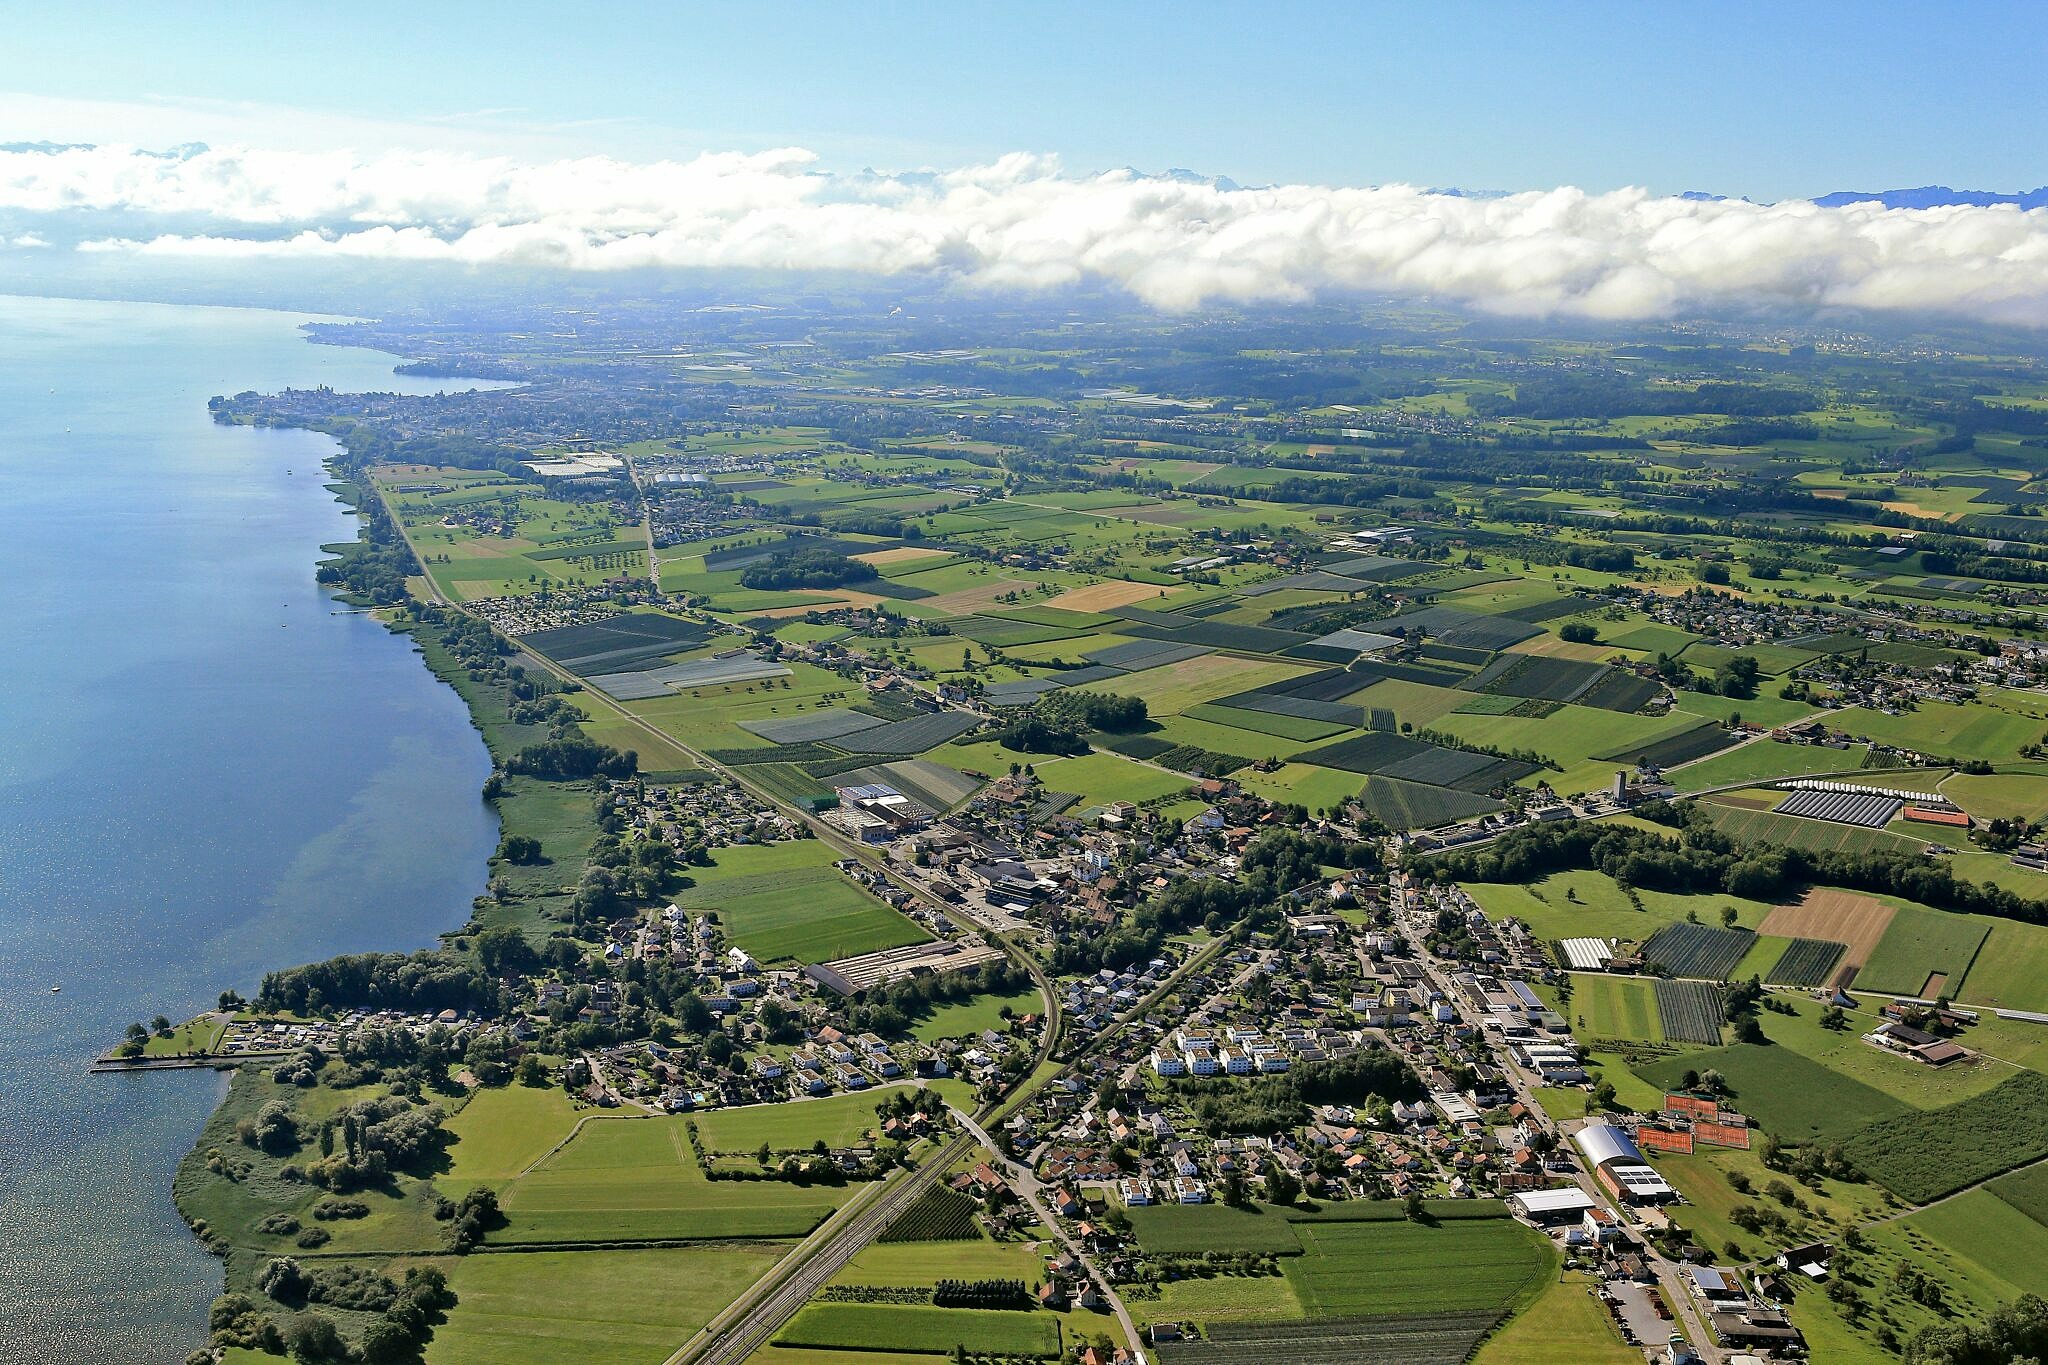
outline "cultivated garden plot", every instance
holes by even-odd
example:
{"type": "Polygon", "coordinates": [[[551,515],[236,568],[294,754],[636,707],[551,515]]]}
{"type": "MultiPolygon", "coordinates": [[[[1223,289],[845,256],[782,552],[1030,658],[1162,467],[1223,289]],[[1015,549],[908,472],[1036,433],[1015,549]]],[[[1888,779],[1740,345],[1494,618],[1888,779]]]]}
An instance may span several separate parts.
{"type": "Polygon", "coordinates": [[[1755,937],[1751,930],[1723,929],[1688,923],[1666,925],[1643,944],[1642,956],[1646,964],[1660,966],[1671,976],[1715,981],[1726,980],[1748,951],[1755,937]]]}
{"type": "Polygon", "coordinates": [[[1709,982],[1686,980],[1660,980],[1655,983],[1655,1001],[1661,1028],[1665,1038],[1673,1042],[1684,1042],[1712,1046],[1721,1043],[1723,1014],[1723,991],[1709,982]]]}

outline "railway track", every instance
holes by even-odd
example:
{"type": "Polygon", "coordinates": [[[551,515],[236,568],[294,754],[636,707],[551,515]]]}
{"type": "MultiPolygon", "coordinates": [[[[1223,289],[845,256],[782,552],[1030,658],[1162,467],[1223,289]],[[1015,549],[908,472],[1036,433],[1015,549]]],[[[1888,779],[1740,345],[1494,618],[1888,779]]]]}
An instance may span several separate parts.
{"type": "Polygon", "coordinates": [[[669,1359],[664,1365],[739,1365],[761,1348],[827,1282],[977,1142],[973,1132],[964,1130],[860,1213],[827,1233],[825,1240],[807,1255],[800,1251],[785,1260],[787,1272],[756,1287],[754,1302],[741,1301],[726,1311],[737,1316],[721,1327],[716,1320],[669,1359]]]}

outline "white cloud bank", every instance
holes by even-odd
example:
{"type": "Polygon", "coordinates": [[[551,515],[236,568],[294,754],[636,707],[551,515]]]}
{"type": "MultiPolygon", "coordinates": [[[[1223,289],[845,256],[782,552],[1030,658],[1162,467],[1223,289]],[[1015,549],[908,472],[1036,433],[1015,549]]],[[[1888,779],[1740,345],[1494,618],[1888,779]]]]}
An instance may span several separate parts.
{"type": "Polygon", "coordinates": [[[1395,185],[1361,189],[1295,185],[1249,190],[1125,172],[1071,176],[1050,159],[1018,154],[959,171],[896,176],[823,174],[799,148],[640,165],[593,157],[534,165],[470,155],[313,153],[218,147],[163,155],[117,145],[0,151],[0,213],[72,226],[83,250],[184,257],[410,261],[606,270],[649,268],[831,269],[881,274],[937,273],[987,287],[1043,288],[1107,280],[1164,309],[1189,309],[1211,300],[1293,300],[1327,289],[1387,291],[1453,300],[1507,312],[1627,319],[1754,303],[1930,312],[2048,326],[2048,213],[2002,206],[1893,210],[1872,203],[1825,209],[1800,201],[1768,205],[1562,189],[1476,199],[1395,185]],[[95,216],[122,214],[123,236],[93,226],[95,216]]]}

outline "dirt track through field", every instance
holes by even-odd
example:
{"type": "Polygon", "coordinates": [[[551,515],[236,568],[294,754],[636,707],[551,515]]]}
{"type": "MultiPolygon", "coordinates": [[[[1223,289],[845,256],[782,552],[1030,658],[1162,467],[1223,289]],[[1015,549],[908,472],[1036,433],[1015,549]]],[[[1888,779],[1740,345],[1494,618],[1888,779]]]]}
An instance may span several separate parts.
{"type": "Polygon", "coordinates": [[[1837,890],[1816,888],[1806,893],[1797,903],[1775,907],[1759,925],[1758,932],[1768,935],[1826,940],[1843,943],[1848,947],[1840,963],[1843,968],[1863,966],[1885,932],[1895,913],[1894,909],[1870,897],[1837,890]]]}
{"type": "Polygon", "coordinates": [[[1120,581],[1107,581],[1069,590],[1052,599],[1047,605],[1059,609],[1081,612],[1096,612],[1140,602],[1163,607],[1165,598],[1175,590],[1155,584],[1120,581]]]}
{"type": "Polygon", "coordinates": [[[902,546],[852,555],[853,559],[878,567],[922,559],[947,557],[951,551],[929,546],[902,546]]]}

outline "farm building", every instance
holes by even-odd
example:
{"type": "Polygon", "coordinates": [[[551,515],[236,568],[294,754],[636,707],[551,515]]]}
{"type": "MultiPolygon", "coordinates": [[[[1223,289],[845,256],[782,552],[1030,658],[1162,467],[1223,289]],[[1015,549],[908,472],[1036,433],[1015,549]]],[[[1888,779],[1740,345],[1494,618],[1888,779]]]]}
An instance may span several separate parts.
{"type": "Polygon", "coordinates": [[[1614,946],[1611,940],[1603,938],[1570,938],[1562,941],[1562,947],[1572,970],[1592,972],[1605,970],[1614,953],[1614,946]]]}
{"type": "Polygon", "coordinates": [[[1610,1124],[1590,1124],[1573,1135],[1572,1140],[1603,1185],[1616,1197],[1632,1203],[1660,1203],[1674,1198],[1677,1192],[1644,1161],[1641,1151],[1628,1133],[1610,1124]]]}
{"type": "Polygon", "coordinates": [[[882,841],[927,828],[935,816],[932,811],[886,784],[866,784],[858,786],[834,788],[842,811],[868,817],[858,821],[857,833],[866,841],[882,841]]]}
{"type": "Polygon", "coordinates": [[[1815,1242],[1788,1248],[1778,1254],[1776,1261],[1780,1268],[1789,1271],[1796,1271],[1812,1280],[1821,1280],[1826,1278],[1833,1251],[1829,1244],[1815,1242]]]}
{"type": "Polygon", "coordinates": [[[1510,1209],[1520,1217],[1537,1224],[1561,1224],[1579,1220],[1596,1207],[1594,1200],[1582,1190],[1573,1187],[1566,1188],[1522,1191],[1509,1195],[1506,1201],[1510,1209]]]}
{"type": "Polygon", "coordinates": [[[1972,823],[1971,817],[1959,810],[1934,808],[1920,805],[1906,805],[1902,812],[1903,818],[1909,822],[1924,823],[1956,828],[1969,828],[1972,823]]]}
{"type": "Polygon", "coordinates": [[[1889,1021],[1878,1026],[1865,1036],[1865,1040],[1890,1051],[1908,1055],[1925,1064],[1938,1067],[1966,1058],[1971,1055],[1967,1049],[1925,1031],[1897,1021],[1889,1021]]]}
{"type": "Polygon", "coordinates": [[[1786,797],[1775,809],[1778,814],[1871,828],[1881,828],[1895,817],[1903,803],[1892,796],[1866,791],[1825,791],[1799,790],[1786,797]]]}

